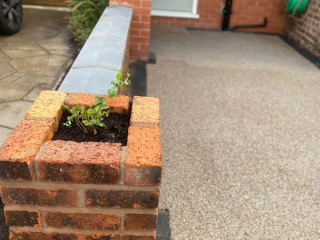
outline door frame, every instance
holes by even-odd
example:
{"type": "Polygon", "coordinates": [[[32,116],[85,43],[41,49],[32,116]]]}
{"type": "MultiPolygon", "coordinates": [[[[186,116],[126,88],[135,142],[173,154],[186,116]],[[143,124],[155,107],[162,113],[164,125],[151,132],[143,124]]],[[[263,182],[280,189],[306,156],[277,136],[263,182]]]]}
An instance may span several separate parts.
{"type": "Polygon", "coordinates": [[[198,5],[198,0],[193,0],[193,5],[192,12],[175,11],[163,10],[151,10],[151,16],[171,17],[184,18],[192,18],[199,19],[200,17],[198,13],[197,15],[198,5]]]}

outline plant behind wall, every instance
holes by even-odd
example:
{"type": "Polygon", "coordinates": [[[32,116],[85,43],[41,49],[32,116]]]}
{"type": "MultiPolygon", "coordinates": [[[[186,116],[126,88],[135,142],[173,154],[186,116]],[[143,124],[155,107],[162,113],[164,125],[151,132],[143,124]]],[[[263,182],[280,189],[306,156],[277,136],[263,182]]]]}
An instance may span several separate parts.
{"type": "Polygon", "coordinates": [[[69,19],[69,23],[72,31],[74,35],[76,42],[77,40],[82,46],[88,38],[103,12],[108,5],[109,7],[109,0],[71,0],[72,13],[69,19]]]}

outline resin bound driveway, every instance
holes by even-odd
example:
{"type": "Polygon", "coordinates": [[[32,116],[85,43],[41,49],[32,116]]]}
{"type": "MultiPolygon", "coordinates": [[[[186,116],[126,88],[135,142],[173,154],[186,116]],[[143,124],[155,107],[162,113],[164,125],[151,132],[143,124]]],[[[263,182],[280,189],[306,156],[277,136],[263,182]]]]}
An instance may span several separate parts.
{"type": "Polygon", "coordinates": [[[320,71],[316,67],[276,36],[208,31],[187,31],[183,29],[169,30],[162,27],[152,30],[151,48],[157,55],[157,64],[148,66],[147,96],[159,96],[161,100],[161,120],[163,151],[163,170],[161,200],[159,208],[169,210],[171,231],[173,240],[199,239],[203,240],[222,239],[320,239],[320,71]]]}
{"type": "Polygon", "coordinates": [[[0,35],[0,147],[11,132],[24,117],[25,114],[41,90],[52,89],[60,76],[67,70],[68,63],[70,62],[76,52],[67,25],[67,13],[55,11],[28,9],[24,8],[23,24],[19,33],[12,36],[8,36],[0,35]]]}

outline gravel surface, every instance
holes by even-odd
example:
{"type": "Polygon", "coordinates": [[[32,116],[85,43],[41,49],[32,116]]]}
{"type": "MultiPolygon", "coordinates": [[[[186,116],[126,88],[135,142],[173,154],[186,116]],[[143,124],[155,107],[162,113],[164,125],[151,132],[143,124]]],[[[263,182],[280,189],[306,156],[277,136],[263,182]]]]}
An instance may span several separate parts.
{"type": "Polygon", "coordinates": [[[173,240],[199,239],[203,240],[222,239],[320,239],[320,110],[320,71],[278,37],[265,35],[200,31],[190,31],[186,34],[173,34],[152,35],[151,50],[157,53],[157,65],[148,65],[147,95],[161,97],[161,119],[164,168],[163,172],[160,208],[170,210],[170,223],[173,240]]]}

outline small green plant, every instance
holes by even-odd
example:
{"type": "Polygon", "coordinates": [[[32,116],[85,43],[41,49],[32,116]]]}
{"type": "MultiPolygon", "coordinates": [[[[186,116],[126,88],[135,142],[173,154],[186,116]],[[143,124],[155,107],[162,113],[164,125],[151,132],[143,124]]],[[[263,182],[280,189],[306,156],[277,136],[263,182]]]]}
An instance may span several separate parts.
{"type": "Polygon", "coordinates": [[[76,40],[80,42],[83,45],[88,38],[93,29],[98,21],[104,10],[109,4],[109,0],[71,0],[71,4],[72,10],[71,15],[69,19],[69,23],[74,36],[76,40]]]}
{"type": "MultiPolygon", "coordinates": [[[[96,96],[95,100],[99,103],[94,106],[89,105],[91,106],[87,109],[84,105],[77,105],[69,109],[67,105],[63,105],[64,110],[68,110],[71,114],[67,119],[67,122],[63,124],[68,127],[71,127],[73,122],[76,122],[77,126],[86,134],[97,134],[98,127],[108,127],[102,122],[106,116],[108,118],[111,108],[111,107],[105,104],[107,98],[96,96]]],[[[119,89],[124,90],[124,85],[130,85],[131,83],[129,79],[130,75],[128,72],[127,77],[123,82],[122,79],[122,73],[120,72],[116,75],[116,79],[111,82],[113,87],[107,91],[109,95],[107,99],[116,97],[119,89]]]]}
{"type": "Polygon", "coordinates": [[[117,75],[115,80],[111,81],[111,83],[113,86],[112,88],[108,90],[108,94],[110,98],[114,98],[118,94],[118,90],[124,90],[124,85],[130,85],[131,83],[130,79],[129,81],[130,74],[128,73],[127,72],[127,77],[123,82],[122,79],[123,74],[120,71],[117,75]]]}

